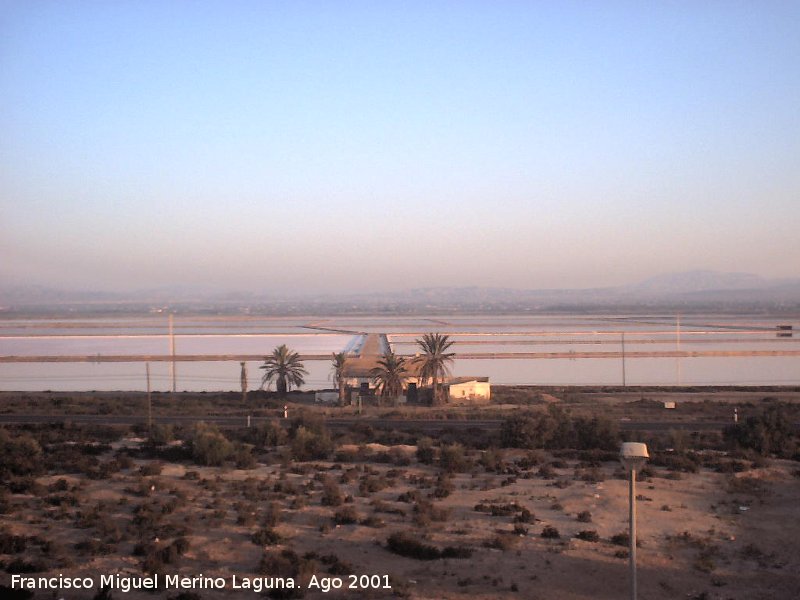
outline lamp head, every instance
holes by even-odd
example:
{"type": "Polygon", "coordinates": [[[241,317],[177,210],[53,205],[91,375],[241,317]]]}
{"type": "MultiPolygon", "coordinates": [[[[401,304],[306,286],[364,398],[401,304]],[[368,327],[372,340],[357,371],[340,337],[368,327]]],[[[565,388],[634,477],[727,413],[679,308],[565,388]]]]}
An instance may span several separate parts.
{"type": "Polygon", "coordinates": [[[642,467],[649,455],[646,444],[633,442],[627,442],[622,444],[620,451],[620,459],[626,470],[637,470],[642,467]]]}

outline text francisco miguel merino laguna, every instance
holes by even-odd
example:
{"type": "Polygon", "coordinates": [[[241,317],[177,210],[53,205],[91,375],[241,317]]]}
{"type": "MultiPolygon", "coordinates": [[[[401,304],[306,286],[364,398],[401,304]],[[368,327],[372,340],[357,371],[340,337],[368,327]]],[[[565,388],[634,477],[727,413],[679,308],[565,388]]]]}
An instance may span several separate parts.
{"type": "MultiPolygon", "coordinates": [[[[216,589],[225,589],[250,590],[257,593],[268,589],[293,589],[300,586],[292,577],[238,577],[234,575],[227,577],[188,576],[155,574],[146,577],[125,575],[117,573],[96,577],[70,577],[62,575],[51,577],[39,577],[12,575],[12,589],[44,590],[83,590],[97,588],[108,588],[125,593],[134,590],[154,590],[173,589],[177,590],[216,589]]],[[[309,583],[308,586],[324,590],[323,577],[309,583]]]]}

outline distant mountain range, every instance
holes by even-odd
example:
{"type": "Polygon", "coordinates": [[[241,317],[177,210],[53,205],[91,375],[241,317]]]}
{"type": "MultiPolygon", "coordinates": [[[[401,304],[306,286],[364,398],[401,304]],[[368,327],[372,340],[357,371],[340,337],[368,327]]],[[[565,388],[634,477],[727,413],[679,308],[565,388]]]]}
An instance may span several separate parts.
{"type": "Polygon", "coordinates": [[[68,307],[70,311],[143,311],[166,310],[276,314],[322,312],[338,313],[355,312],[395,312],[402,313],[452,311],[487,311],[626,310],[641,308],[675,308],[683,310],[721,310],[762,309],[782,311],[800,311],[800,279],[768,279],[752,274],[699,270],[660,275],[631,285],[583,289],[524,289],[480,287],[429,287],[390,292],[285,297],[245,292],[224,292],[185,287],[160,288],[129,293],[67,291],[36,286],[0,287],[0,310],[6,313],[51,310],[68,307]]]}
{"type": "MultiPolygon", "coordinates": [[[[766,303],[785,302],[800,303],[800,278],[773,280],[749,273],[726,273],[704,270],[697,270],[656,276],[634,284],[611,287],[575,289],[527,289],[468,287],[455,288],[449,287],[418,288],[390,296],[396,300],[410,298],[434,303],[459,300],[479,303],[524,301],[551,304],[594,305],[612,303],[643,303],[686,304],[712,302],[747,303],[762,301],[766,303]]],[[[388,294],[371,294],[373,298],[389,298],[388,294]]]]}

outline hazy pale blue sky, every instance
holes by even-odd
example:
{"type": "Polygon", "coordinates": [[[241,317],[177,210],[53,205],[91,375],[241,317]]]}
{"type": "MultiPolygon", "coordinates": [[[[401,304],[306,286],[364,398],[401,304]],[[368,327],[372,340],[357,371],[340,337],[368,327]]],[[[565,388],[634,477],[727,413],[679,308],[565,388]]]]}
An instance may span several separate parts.
{"type": "Polygon", "coordinates": [[[176,283],[272,292],[389,289],[438,284],[525,287],[588,287],[631,282],[658,273],[699,268],[753,272],[772,277],[800,276],[800,1],[637,2],[269,2],[0,0],[0,279],[6,282],[100,289],[137,289],[176,283]]]}

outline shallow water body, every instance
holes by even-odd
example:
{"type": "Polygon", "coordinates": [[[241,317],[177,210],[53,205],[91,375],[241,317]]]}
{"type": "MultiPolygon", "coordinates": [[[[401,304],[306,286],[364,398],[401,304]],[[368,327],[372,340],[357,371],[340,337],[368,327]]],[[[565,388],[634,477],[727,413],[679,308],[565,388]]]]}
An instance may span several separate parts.
{"type": "MultiPolygon", "coordinates": [[[[675,315],[588,316],[582,315],[531,316],[439,316],[389,317],[385,316],[281,318],[249,317],[174,317],[172,339],[165,314],[144,318],[0,320],[0,357],[31,357],[34,362],[0,362],[0,390],[144,390],[147,386],[144,361],[102,362],[106,355],[148,355],[169,359],[173,342],[177,355],[192,355],[201,359],[174,363],[176,389],[194,391],[240,390],[240,360],[202,360],[207,355],[241,355],[254,360],[283,343],[303,355],[325,356],[358,345],[353,342],[363,333],[387,333],[395,353],[413,355],[417,350],[415,340],[424,333],[436,331],[450,335],[457,356],[452,368],[453,375],[487,376],[496,384],[589,385],[711,385],[800,385],[800,320],[747,315],[697,315],[679,318],[675,315]],[[685,352],[702,353],[725,351],[740,353],[774,351],[795,355],[743,356],[642,357],[641,353],[685,352]],[[35,357],[98,357],[93,362],[37,362],[35,357]],[[792,326],[790,338],[777,326],[792,326]]],[[[307,360],[306,389],[331,388],[329,360],[307,360]]],[[[168,360],[150,362],[152,390],[167,391],[172,388],[173,366],[168,360]]],[[[250,389],[256,389],[260,383],[259,360],[246,361],[250,389]]]]}

